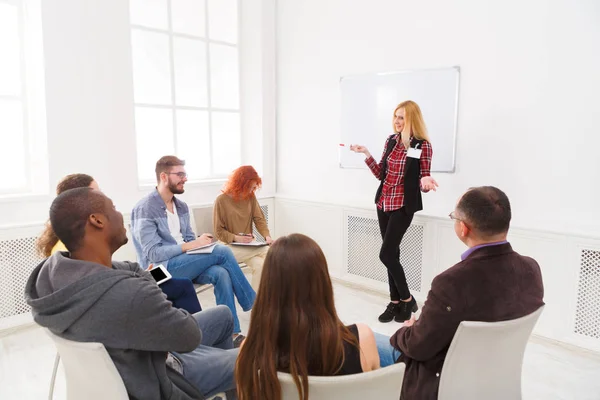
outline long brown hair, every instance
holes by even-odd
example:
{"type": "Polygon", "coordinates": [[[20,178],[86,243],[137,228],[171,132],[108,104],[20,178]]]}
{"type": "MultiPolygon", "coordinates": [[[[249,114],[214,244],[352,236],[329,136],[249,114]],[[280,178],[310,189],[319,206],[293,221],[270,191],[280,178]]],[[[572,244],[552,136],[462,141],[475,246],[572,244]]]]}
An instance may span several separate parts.
{"type": "MultiPolygon", "coordinates": [[[[399,132],[404,146],[408,149],[410,142],[410,135],[412,134],[416,139],[431,142],[429,138],[426,126],[420,108],[417,103],[411,100],[407,100],[399,104],[394,111],[393,118],[395,117],[397,110],[403,108],[405,111],[405,126],[410,129],[404,129],[405,133],[399,132]]],[[[393,128],[395,132],[395,126],[393,123],[393,128]]]]}
{"type": "MultiPolygon", "coordinates": [[[[39,254],[44,257],[50,257],[52,250],[59,240],[54,231],[49,221],[47,221],[44,230],[36,242],[36,247],[39,254]]],[[[88,187],[94,180],[94,178],[86,174],[71,174],[63,178],[58,184],[56,190],[56,194],[58,195],[70,189],[84,187],[88,187]]]]}
{"type": "Polygon", "coordinates": [[[325,257],[321,249],[315,241],[305,235],[293,234],[275,240],[265,258],[259,289],[253,309],[248,334],[238,357],[235,372],[239,400],[281,400],[281,390],[276,371],[291,373],[301,400],[308,400],[308,375],[331,376],[340,370],[344,362],[344,342],[359,347],[358,341],[339,319],[336,312],[332,285],[325,257]]]}

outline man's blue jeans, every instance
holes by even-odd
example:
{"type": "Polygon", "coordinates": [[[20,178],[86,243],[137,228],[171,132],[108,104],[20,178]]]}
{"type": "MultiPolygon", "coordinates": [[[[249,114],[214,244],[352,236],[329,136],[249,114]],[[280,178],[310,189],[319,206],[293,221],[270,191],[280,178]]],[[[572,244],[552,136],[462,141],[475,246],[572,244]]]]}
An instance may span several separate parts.
{"type": "Polygon", "coordinates": [[[234,334],[241,331],[235,305],[234,293],[244,311],[249,311],[254,303],[256,294],[240,268],[232,252],[226,245],[216,245],[212,253],[206,254],[182,254],[169,260],[167,269],[173,277],[182,278],[187,278],[199,284],[205,284],[209,283],[213,285],[217,304],[226,305],[232,313],[234,322],[234,334]]]}
{"type": "Polygon", "coordinates": [[[221,392],[226,392],[227,399],[237,399],[234,371],[239,349],[234,349],[232,337],[233,329],[233,316],[227,307],[220,305],[213,308],[202,311],[194,315],[202,334],[201,344],[194,350],[188,353],[173,353],[181,361],[183,368],[183,375],[192,383],[207,397],[214,395],[221,392]]]}
{"type": "Polygon", "coordinates": [[[401,356],[401,352],[393,347],[390,343],[390,337],[376,332],[374,332],[377,347],[380,359],[380,366],[383,368],[395,364],[397,359],[401,356]]]}

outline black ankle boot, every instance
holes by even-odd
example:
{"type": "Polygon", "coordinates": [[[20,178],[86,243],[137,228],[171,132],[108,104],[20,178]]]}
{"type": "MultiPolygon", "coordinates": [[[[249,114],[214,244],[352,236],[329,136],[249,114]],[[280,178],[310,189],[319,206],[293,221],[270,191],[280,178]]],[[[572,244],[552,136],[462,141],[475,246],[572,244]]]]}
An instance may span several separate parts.
{"type": "Polygon", "coordinates": [[[378,317],[378,320],[383,323],[391,322],[394,318],[397,312],[397,306],[399,305],[392,302],[390,302],[387,306],[385,311],[378,317]]]}
{"type": "Polygon", "coordinates": [[[400,301],[396,308],[394,319],[397,322],[403,322],[410,319],[412,314],[418,310],[418,306],[413,296],[409,302],[400,301]]]}

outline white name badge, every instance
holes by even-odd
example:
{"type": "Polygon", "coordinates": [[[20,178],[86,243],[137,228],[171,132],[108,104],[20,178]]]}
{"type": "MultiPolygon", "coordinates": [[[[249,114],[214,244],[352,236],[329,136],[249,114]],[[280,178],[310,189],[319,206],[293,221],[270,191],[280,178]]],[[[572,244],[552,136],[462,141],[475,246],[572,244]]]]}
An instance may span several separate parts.
{"type": "Polygon", "coordinates": [[[407,155],[409,157],[413,158],[420,159],[421,154],[423,149],[409,148],[407,155]]]}

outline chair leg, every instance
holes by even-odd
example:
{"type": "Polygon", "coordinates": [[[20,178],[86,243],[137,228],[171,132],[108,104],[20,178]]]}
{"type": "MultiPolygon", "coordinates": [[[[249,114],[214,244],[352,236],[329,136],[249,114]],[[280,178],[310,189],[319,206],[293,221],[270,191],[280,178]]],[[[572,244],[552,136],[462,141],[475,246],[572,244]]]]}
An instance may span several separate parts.
{"type": "Polygon", "coordinates": [[[53,400],[53,395],[56,377],[59,364],[60,360],[60,356],[58,352],[57,353],[55,359],[55,361],[49,390],[49,395],[48,400],[53,400]]]}

